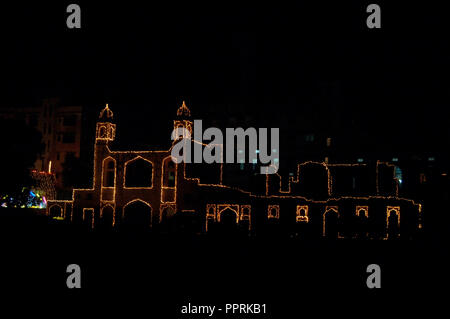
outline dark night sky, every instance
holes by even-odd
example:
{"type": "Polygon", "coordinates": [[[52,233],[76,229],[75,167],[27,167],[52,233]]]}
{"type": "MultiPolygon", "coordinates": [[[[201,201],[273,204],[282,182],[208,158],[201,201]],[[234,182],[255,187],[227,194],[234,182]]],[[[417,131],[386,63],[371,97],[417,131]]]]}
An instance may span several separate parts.
{"type": "MultiPolygon", "coordinates": [[[[184,98],[198,119],[209,112],[225,118],[234,113],[262,119],[271,126],[294,126],[307,123],[306,131],[317,131],[334,136],[369,137],[381,145],[398,145],[408,149],[427,147],[447,148],[449,136],[447,111],[449,96],[449,42],[446,11],[435,4],[414,5],[409,2],[376,2],[382,6],[382,30],[367,30],[365,8],[371,1],[300,1],[295,5],[234,5],[224,2],[212,5],[133,3],[95,5],[87,1],[79,1],[82,12],[82,30],[67,30],[65,8],[70,2],[48,5],[40,3],[22,4],[14,8],[3,7],[1,23],[3,63],[1,74],[1,106],[38,104],[43,97],[59,96],[68,104],[81,104],[96,111],[105,103],[109,103],[119,119],[119,135],[129,142],[134,138],[151,145],[155,135],[169,135],[170,122],[178,105],[184,98]]],[[[247,126],[242,118],[240,125],[247,126]]]]}

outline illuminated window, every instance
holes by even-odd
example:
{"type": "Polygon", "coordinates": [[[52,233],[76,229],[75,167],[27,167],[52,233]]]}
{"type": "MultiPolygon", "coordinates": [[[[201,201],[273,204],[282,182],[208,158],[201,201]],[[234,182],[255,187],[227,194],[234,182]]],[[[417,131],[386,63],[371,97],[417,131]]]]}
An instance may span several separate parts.
{"type": "Polygon", "coordinates": [[[53,205],[55,206],[51,206],[49,210],[50,217],[54,218],[57,217],[62,217],[63,215],[63,209],[62,207],[58,205],[53,205]]]}
{"type": "Polygon", "coordinates": [[[296,215],[296,221],[299,222],[307,222],[309,221],[308,212],[308,206],[304,205],[304,206],[299,205],[297,206],[296,215]]]}
{"type": "Polygon", "coordinates": [[[163,187],[171,187],[171,188],[175,187],[176,183],[176,167],[174,162],[173,162],[171,157],[168,157],[164,159],[163,164],[163,187]]]}
{"type": "Polygon", "coordinates": [[[361,217],[365,216],[367,219],[368,215],[368,206],[356,206],[356,208],[355,212],[356,216],[361,217]]]}
{"type": "Polygon", "coordinates": [[[270,219],[279,219],[279,212],[280,210],[279,205],[269,205],[268,208],[268,212],[267,212],[269,220],[270,219]]]}
{"type": "Polygon", "coordinates": [[[106,138],[107,136],[106,131],[106,127],[102,126],[101,128],[100,126],[99,133],[99,137],[102,138],[106,138]]]}
{"type": "Polygon", "coordinates": [[[94,208],[83,208],[83,221],[92,229],[94,229],[95,225],[95,213],[94,208]]]}
{"type": "Polygon", "coordinates": [[[115,163],[113,159],[109,158],[104,161],[104,163],[103,170],[104,168],[103,177],[103,186],[106,187],[114,187],[115,185],[115,163]]]}
{"type": "Polygon", "coordinates": [[[336,206],[326,206],[325,211],[323,215],[323,236],[329,238],[338,238],[339,236],[339,228],[338,230],[339,216],[338,207],[336,206]]]}
{"type": "Polygon", "coordinates": [[[214,204],[207,204],[206,209],[206,231],[208,231],[208,228],[209,222],[214,222],[216,219],[216,205],[214,204]]]}
{"type": "Polygon", "coordinates": [[[122,216],[123,220],[123,225],[128,228],[136,230],[143,230],[151,226],[152,212],[152,208],[150,204],[140,199],[136,199],[126,204],[123,208],[122,216]]]}
{"type": "Polygon", "coordinates": [[[399,236],[400,234],[400,207],[398,206],[387,206],[386,211],[386,222],[387,238],[395,238],[399,236]]]}
{"type": "Polygon", "coordinates": [[[221,217],[223,212],[227,211],[229,216],[231,214],[236,221],[237,223],[239,220],[239,205],[235,204],[221,204],[217,206],[217,218],[218,222],[220,222],[222,217],[221,217]]]}
{"type": "Polygon", "coordinates": [[[140,157],[125,164],[125,187],[152,187],[153,167],[152,163],[140,157]]]}
{"type": "Polygon", "coordinates": [[[242,205],[241,208],[241,220],[248,220],[250,219],[251,207],[250,205],[242,205]]]}
{"type": "Polygon", "coordinates": [[[207,216],[210,216],[215,217],[215,205],[207,205],[207,216]]]}

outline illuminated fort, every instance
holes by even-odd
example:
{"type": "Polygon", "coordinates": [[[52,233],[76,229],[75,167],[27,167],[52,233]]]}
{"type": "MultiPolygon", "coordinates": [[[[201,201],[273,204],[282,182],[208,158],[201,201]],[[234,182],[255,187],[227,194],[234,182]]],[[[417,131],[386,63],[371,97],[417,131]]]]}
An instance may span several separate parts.
{"type": "MultiPolygon", "coordinates": [[[[116,136],[116,126],[113,122],[113,113],[107,105],[100,113],[96,128],[93,184],[91,189],[73,189],[72,200],[52,200],[48,202],[47,214],[94,228],[108,228],[137,227],[155,230],[163,229],[174,220],[187,224],[197,233],[213,232],[218,229],[230,229],[251,234],[277,232],[306,237],[375,238],[379,239],[394,238],[411,238],[422,227],[421,204],[398,196],[398,181],[395,177],[395,166],[389,163],[377,162],[372,165],[363,163],[351,164],[332,164],[317,162],[306,162],[297,165],[297,170],[283,186],[281,174],[261,175],[260,192],[229,185],[223,182],[224,164],[202,164],[217,172],[211,175],[216,181],[207,183],[192,174],[188,163],[175,164],[172,160],[170,146],[167,150],[139,151],[117,151],[110,148],[116,136]],[[344,187],[350,183],[354,187],[344,187]]],[[[183,101],[174,121],[174,128],[183,127],[191,131],[193,126],[190,111],[183,101]]]]}

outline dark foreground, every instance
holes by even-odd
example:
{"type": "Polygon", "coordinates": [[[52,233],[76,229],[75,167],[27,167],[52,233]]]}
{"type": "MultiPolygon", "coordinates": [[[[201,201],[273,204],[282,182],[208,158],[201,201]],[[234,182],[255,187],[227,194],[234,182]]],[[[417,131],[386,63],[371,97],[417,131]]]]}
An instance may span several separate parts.
{"type": "Polygon", "coordinates": [[[208,315],[181,315],[181,306],[189,304],[225,307],[226,303],[267,304],[267,315],[247,314],[236,315],[217,313],[212,318],[296,318],[327,315],[360,317],[369,314],[395,314],[403,316],[421,311],[431,312],[445,306],[449,267],[447,243],[441,237],[430,234],[413,241],[303,241],[286,238],[250,238],[223,236],[165,235],[107,232],[87,232],[62,222],[27,213],[20,215],[2,214],[0,220],[1,270],[2,307],[12,306],[16,311],[30,311],[36,314],[42,313],[64,317],[64,313],[112,315],[124,314],[127,318],[208,318],[208,315]],[[380,265],[382,270],[382,289],[368,289],[366,285],[366,266],[374,263],[380,265]],[[66,285],[66,266],[74,263],[80,265],[82,273],[82,289],[68,289],[66,285]]]}

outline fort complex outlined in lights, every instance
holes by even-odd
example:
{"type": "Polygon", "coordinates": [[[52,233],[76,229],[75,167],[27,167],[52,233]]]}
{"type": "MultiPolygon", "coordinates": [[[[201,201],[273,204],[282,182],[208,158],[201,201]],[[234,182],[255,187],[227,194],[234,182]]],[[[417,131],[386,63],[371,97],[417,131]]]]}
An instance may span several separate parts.
{"type": "MultiPolygon", "coordinates": [[[[203,183],[197,176],[192,176],[189,163],[177,164],[171,160],[171,146],[167,150],[139,151],[117,151],[110,148],[116,137],[116,127],[112,110],[107,105],[100,113],[96,128],[93,184],[91,189],[73,189],[72,200],[48,200],[47,215],[66,219],[74,223],[84,223],[93,228],[101,226],[115,228],[125,225],[133,225],[151,229],[159,229],[170,220],[179,216],[193,224],[197,233],[209,232],[226,225],[252,235],[273,231],[281,231],[306,237],[373,238],[377,239],[412,238],[422,226],[422,205],[416,201],[398,197],[398,181],[395,177],[395,165],[378,161],[372,165],[364,163],[348,164],[333,164],[321,162],[306,162],[298,164],[296,174],[289,177],[288,185],[283,185],[280,173],[261,175],[262,192],[247,191],[243,188],[223,184],[224,164],[201,164],[216,171],[211,176],[217,180],[213,183],[203,183]],[[357,191],[342,191],[343,180],[353,176],[353,190],[357,181],[357,191]]],[[[193,123],[190,110],[183,101],[174,121],[174,128],[183,127],[192,132],[193,123]]]]}

